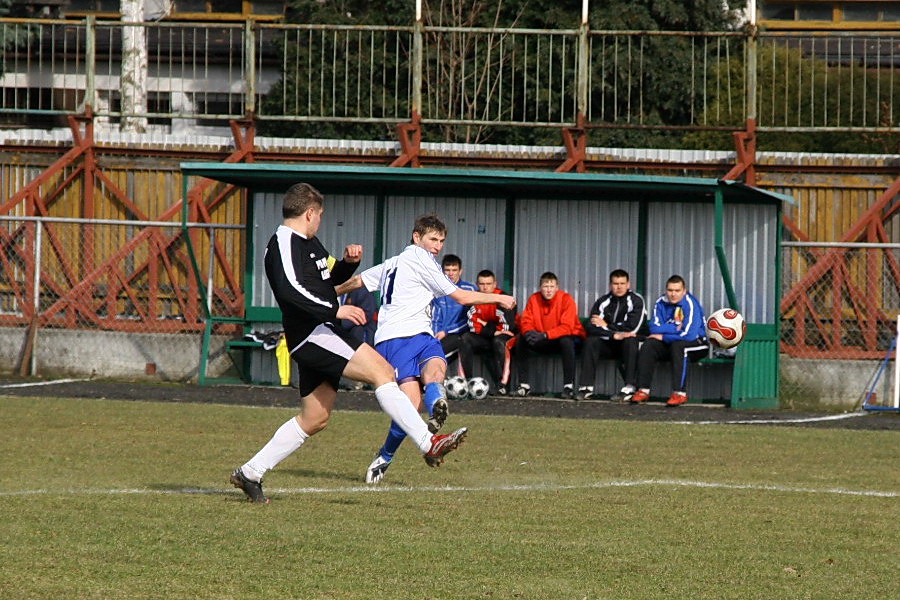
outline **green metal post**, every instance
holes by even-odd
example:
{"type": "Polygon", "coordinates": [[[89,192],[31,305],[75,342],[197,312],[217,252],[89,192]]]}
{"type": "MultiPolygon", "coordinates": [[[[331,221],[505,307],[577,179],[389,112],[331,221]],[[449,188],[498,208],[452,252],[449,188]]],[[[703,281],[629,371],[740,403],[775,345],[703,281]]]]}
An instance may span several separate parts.
{"type": "Polygon", "coordinates": [[[513,283],[515,263],[515,222],[516,200],[513,196],[506,199],[505,218],[504,264],[503,283],[503,290],[507,293],[511,293],[513,283]]]}
{"type": "Polygon", "coordinates": [[[182,235],[186,245],[191,265],[198,287],[200,304],[205,315],[205,324],[201,347],[201,355],[198,370],[198,385],[205,385],[212,326],[211,311],[206,302],[206,289],[196,256],[188,225],[188,218],[189,214],[188,207],[188,191],[189,175],[183,173],[182,190],[182,235]]]}
{"type": "MultiPolygon", "coordinates": [[[[646,298],[649,298],[648,294],[647,253],[647,245],[649,221],[649,203],[645,200],[641,200],[638,209],[637,248],[635,282],[635,290],[646,298]]],[[[649,306],[648,309],[653,310],[649,306]]]]}
{"type": "Polygon", "coordinates": [[[723,235],[724,221],[724,205],[723,194],[720,187],[715,190],[715,253],[730,307],[740,311],[740,309],[733,286],[731,275],[724,249],[723,235]]]}

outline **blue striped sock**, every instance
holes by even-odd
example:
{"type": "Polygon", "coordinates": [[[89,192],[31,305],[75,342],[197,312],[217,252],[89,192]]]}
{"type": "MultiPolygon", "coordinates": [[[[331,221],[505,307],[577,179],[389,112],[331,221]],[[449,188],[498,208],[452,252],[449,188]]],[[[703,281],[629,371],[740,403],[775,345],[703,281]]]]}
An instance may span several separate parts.
{"type": "Polygon", "coordinates": [[[446,392],[442,383],[433,382],[426,385],[424,391],[424,403],[428,413],[429,417],[433,416],[433,409],[436,402],[441,398],[446,398],[446,392]]]}

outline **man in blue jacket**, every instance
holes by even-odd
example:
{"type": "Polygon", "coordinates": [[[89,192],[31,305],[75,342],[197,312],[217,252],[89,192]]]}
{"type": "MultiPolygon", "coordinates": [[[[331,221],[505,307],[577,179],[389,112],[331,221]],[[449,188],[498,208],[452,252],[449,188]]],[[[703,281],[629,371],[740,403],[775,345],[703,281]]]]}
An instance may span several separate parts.
{"type": "MultiPolygon", "coordinates": [[[[433,301],[432,306],[432,329],[436,337],[441,343],[448,365],[448,377],[454,373],[449,367],[458,358],[458,353],[463,335],[469,331],[467,312],[469,308],[460,304],[448,296],[444,296],[433,301]]],[[[446,254],[441,261],[442,270],[451,282],[457,285],[462,290],[477,291],[476,286],[469,282],[462,280],[462,261],[459,256],[452,254],[446,254]]],[[[461,369],[457,365],[457,372],[461,369]]]]}
{"type": "Polygon", "coordinates": [[[650,387],[656,363],[663,360],[671,361],[673,390],[667,402],[668,406],[678,406],[688,401],[686,389],[688,362],[695,362],[708,354],[708,345],[705,335],[705,321],[703,308],[697,299],[689,293],[684,279],[678,275],[673,275],[667,280],[665,294],[657,300],[649,326],[650,334],[640,347],[637,360],[637,382],[631,382],[637,389],[630,401],[634,403],[644,402],[650,398],[650,387]]]}

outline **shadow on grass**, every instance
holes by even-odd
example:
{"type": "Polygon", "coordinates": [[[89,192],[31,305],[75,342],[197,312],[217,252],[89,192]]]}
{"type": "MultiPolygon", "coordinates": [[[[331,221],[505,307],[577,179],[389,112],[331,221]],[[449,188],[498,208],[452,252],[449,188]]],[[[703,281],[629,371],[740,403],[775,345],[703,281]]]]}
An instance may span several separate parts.
{"type": "Polygon", "coordinates": [[[300,468],[292,469],[279,469],[279,473],[303,478],[347,482],[358,484],[364,484],[365,469],[360,475],[351,475],[344,472],[327,471],[318,469],[300,468]]]}
{"type": "Polygon", "coordinates": [[[147,489],[157,492],[167,494],[199,495],[218,496],[231,496],[236,490],[232,490],[230,485],[226,480],[221,488],[209,488],[190,485],[181,485],[166,483],[147,484],[147,489]]]}

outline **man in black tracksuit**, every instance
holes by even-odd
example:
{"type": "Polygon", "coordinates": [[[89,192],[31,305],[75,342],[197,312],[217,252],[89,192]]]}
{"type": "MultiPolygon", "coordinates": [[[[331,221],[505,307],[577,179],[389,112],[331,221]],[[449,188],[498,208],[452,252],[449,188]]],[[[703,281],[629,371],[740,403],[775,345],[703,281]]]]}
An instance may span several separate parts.
{"type": "MultiPolygon", "coordinates": [[[[634,380],[637,364],[635,352],[625,352],[624,340],[646,334],[647,327],[644,301],[642,296],[630,290],[629,274],[625,270],[617,269],[609,273],[610,292],[600,297],[591,308],[589,320],[585,327],[588,335],[583,347],[582,364],[580,375],[580,384],[577,394],[577,399],[590,399],[594,394],[593,385],[596,373],[596,365],[600,358],[618,358],[622,363],[620,369],[626,382],[634,380]]],[[[634,392],[624,388],[614,398],[627,395],[634,392]]]]}

